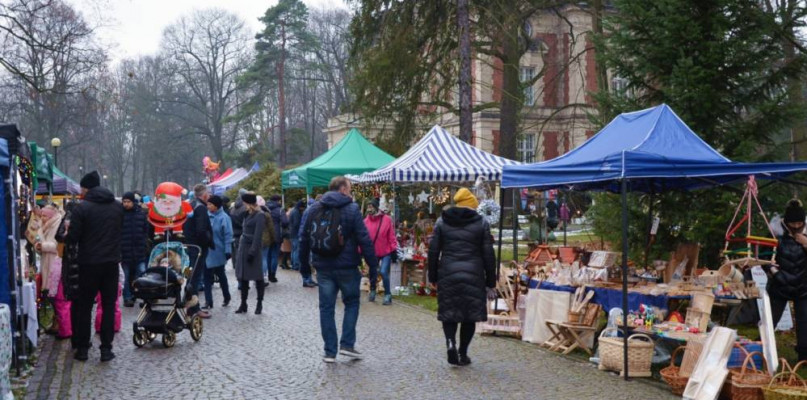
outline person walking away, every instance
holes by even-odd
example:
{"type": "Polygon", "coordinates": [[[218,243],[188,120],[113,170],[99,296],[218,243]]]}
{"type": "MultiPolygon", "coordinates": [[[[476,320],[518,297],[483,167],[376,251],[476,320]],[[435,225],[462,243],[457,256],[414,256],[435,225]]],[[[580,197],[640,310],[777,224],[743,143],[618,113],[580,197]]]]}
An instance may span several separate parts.
{"type": "Polygon", "coordinates": [[[207,205],[213,234],[214,248],[208,252],[204,277],[205,308],[209,310],[213,308],[213,304],[212,290],[214,282],[214,276],[218,278],[224,299],[222,306],[227,307],[231,300],[227,278],[224,267],[227,261],[231,259],[233,236],[231,219],[224,211],[223,201],[221,197],[214,195],[209,198],[207,205]]]}
{"type": "MultiPolygon", "coordinates": [[[[238,190],[238,197],[235,202],[230,213],[233,229],[233,254],[238,255],[238,248],[242,231],[242,225],[246,215],[245,205],[240,197],[244,194],[248,192],[246,189],[242,188],[238,190]]],[[[233,266],[234,268],[234,261],[233,266]]]]}
{"type": "Polygon", "coordinates": [[[265,287],[261,257],[264,231],[267,227],[269,218],[260,209],[257,204],[257,196],[253,193],[246,193],[240,197],[246,205],[247,215],[243,224],[241,237],[235,264],[236,276],[239,282],[239,288],[241,296],[241,304],[235,313],[240,314],[248,312],[247,302],[249,291],[249,281],[254,281],[257,294],[257,301],[255,314],[261,314],[265,287]]]}
{"type": "Polygon", "coordinates": [[[124,216],[121,237],[121,266],[124,274],[123,295],[125,307],[134,307],[134,300],[131,286],[131,282],[144,272],[146,268],[147,255],[148,225],[146,214],[137,204],[135,193],[131,192],[127,192],[122,197],[122,203],[124,210],[124,216]]]}
{"type": "Polygon", "coordinates": [[[268,278],[269,282],[277,283],[276,274],[280,253],[280,249],[283,239],[282,231],[288,228],[288,220],[280,202],[282,200],[280,195],[275,194],[270,197],[270,201],[266,205],[270,212],[273,220],[274,228],[274,236],[275,240],[270,249],[270,254],[268,278]]]}
{"type": "Polygon", "coordinates": [[[793,199],[787,203],[782,224],[782,234],[778,238],[778,246],[776,252],[776,260],[778,265],[774,265],[769,268],[770,277],[766,289],[770,295],[772,318],[775,327],[779,322],[789,300],[793,302],[797,341],[795,348],[799,361],[807,360],[807,235],[805,235],[805,211],[802,204],[799,200],[793,199]]]}
{"type": "MultiPolygon", "coordinates": [[[[123,221],[123,207],[109,190],[100,186],[100,177],[97,171],[92,171],[83,177],[80,182],[83,200],[73,211],[70,220],[65,226],[67,233],[67,241],[78,243],[79,285],[77,299],[72,304],[71,312],[74,317],[72,343],[75,350],[74,359],[86,362],[91,344],[90,333],[91,328],[90,321],[94,297],[100,292],[102,306],[108,310],[114,309],[116,299],[119,276],[119,264],[121,255],[120,244],[123,221]]],[[[101,327],[101,361],[111,361],[115,356],[112,350],[112,343],[114,339],[114,313],[106,313],[103,317],[101,327]]]]}
{"type": "Polygon", "coordinates": [[[300,251],[299,247],[300,243],[300,229],[302,225],[304,213],[307,207],[307,200],[299,200],[290,215],[290,222],[289,220],[292,245],[292,268],[296,270],[300,271],[303,282],[303,287],[316,287],[317,283],[313,280],[311,271],[304,273],[300,267],[300,251]]]}
{"type": "MultiPolygon", "coordinates": [[[[289,265],[291,256],[292,248],[290,234],[290,229],[291,225],[290,224],[282,230],[282,242],[280,248],[280,254],[279,267],[285,270],[290,270],[291,268],[289,265]]],[[[288,221],[292,210],[294,209],[293,205],[286,210],[285,215],[288,221]]]]}
{"type": "MultiPolygon", "coordinates": [[[[187,298],[197,294],[206,268],[206,259],[209,250],[215,249],[213,238],[213,234],[208,213],[207,205],[207,201],[210,196],[208,189],[204,184],[198,184],[193,187],[194,195],[194,200],[191,204],[193,208],[193,214],[187,219],[183,225],[183,232],[185,236],[185,243],[189,244],[194,246],[188,247],[188,255],[190,259],[190,265],[195,266],[192,272],[190,281],[186,289],[189,292],[187,298]]],[[[201,310],[200,306],[196,304],[188,310],[190,318],[197,313],[203,318],[209,318],[210,314],[205,310],[201,310]]]]}
{"type": "MultiPolygon", "coordinates": [[[[368,210],[364,223],[370,236],[374,246],[375,253],[379,261],[383,286],[385,293],[383,305],[391,305],[392,301],[390,282],[390,269],[393,258],[397,259],[397,241],[392,219],[381,210],[379,204],[379,200],[376,198],[371,201],[367,208],[368,210]]],[[[370,292],[367,300],[374,303],[376,295],[377,277],[373,270],[371,270],[370,279],[370,292]]]]}
{"type": "Polygon", "coordinates": [[[438,320],[442,321],[447,347],[448,362],[453,365],[467,365],[471,363],[468,353],[468,349],[474,334],[476,322],[487,321],[487,299],[492,296],[496,281],[495,270],[495,261],[489,224],[476,210],[478,202],[474,195],[466,188],[460,188],[454,198],[455,206],[444,211],[435,226],[428,251],[428,272],[430,282],[437,282],[438,312],[438,320]],[[456,345],[457,326],[461,324],[459,349],[456,345]]]}
{"type": "Polygon", "coordinates": [[[304,213],[300,234],[300,248],[301,272],[310,274],[312,263],[317,269],[319,284],[319,300],[320,326],[324,344],[324,362],[331,363],[336,361],[337,352],[353,359],[362,359],[362,354],[355,348],[356,336],[356,326],[359,316],[361,275],[359,268],[362,256],[372,270],[378,268],[378,263],[371,240],[362,219],[361,211],[351,196],[351,182],[343,176],[332,177],[327,193],[304,213]],[[341,341],[338,337],[335,320],[335,303],[341,290],[344,309],[341,341]]]}
{"type": "Polygon", "coordinates": [[[67,338],[72,336],[69,308],[64,305],[69,304],[64,297],[61,285],[62,261],[58,251],[58,244],[56,238],[57,232],[64,214],[52,203],[39,210],[39,215],[42,221],[41,232],[39,240],[35,245],[35,251],[41,254],[42,293],[53,300],[56,322],[55,332],[58,338],[67,338]]]}

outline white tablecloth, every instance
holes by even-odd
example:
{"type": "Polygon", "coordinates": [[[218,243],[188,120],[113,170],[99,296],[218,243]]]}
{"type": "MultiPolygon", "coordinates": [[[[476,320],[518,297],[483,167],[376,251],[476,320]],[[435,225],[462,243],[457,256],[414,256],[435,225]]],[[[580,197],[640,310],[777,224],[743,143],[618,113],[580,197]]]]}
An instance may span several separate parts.
{"type": "Polygon", "coordinates": [[[541,344],[551,337],[551,333],[544,323],[548,320],[566,321],[571,299],[571,293],[557,291],[534,289],[528,291],[526,307],[526,313],[522,335],[522,340],[534,343],[541,344]]]}
{"type": "Polygon", "coordinates": [[[24,282],[22,290],[22,303],[23,313],[27,315],[27,322],[26,337],[30,340],[34,347],[36,347],[38,342],[38,316],[36,298],[36,286],[34,282],[24,282]]]}

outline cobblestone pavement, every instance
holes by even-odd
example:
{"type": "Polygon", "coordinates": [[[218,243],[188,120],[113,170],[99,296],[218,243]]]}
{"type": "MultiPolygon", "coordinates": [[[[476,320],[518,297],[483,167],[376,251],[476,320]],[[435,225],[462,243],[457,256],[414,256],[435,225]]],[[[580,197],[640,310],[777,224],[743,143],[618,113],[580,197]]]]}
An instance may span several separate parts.
{"type": "MultiPolygon", "coordinates": [[[[279,270],[279,282],[268,287],[263,315],[253,315],[255,293],[251,291],[250,314],[234,315],[238,300],[234,280],[230,280],[234,301],[228,308],[221,308],[220,290],[216,287],[216,305],[211,319],[205,320],[204,335],[200,342],[193,342],[187,330],[179,334],[175,347],[166,350],[159,339],[139,350],[131,342],[131,325],[138,308],[124,308],[122,330],[115,338],[116,360],[100,364],[97,335],[88,362],[73,361],[69,341],[54,341],[49,337],[45,339],[39,362],[27,390],[27,399],[186,399],[494,399],[661,399],[674,398],[663,386],[639,380],[625,382],[613,374],[597,371],[596,366],[568,359],[513,339],[477,336],[471,346],[472,365],[460,368],[446,364],[441,327],[433,314],[400,303],[392,306],[362,302],[357,347],[366,354],[364,360],[351,362],[340,356],[336,364],[322,363],[322,341],[319,333],[316,289],[303,289],[298,273],[279,270]]],[[[337,325],[341,326],[341,307],[337,307],[337,325]]]]}

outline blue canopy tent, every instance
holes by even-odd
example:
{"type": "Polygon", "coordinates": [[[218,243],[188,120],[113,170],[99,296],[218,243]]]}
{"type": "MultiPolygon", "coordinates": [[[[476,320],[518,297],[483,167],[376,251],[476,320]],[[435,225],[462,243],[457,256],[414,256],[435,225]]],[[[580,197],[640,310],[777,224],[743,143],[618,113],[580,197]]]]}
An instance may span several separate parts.
{"type": "MultiPolygon", "coordinates": [[[[779,179],[796,172],[807,170],[807,163],[743,163],[733,162],[708,145],[689,128],[666,103],[652,108],[619,115],[598,133],[579,147],[560,157],[547,161],[524,165],[504,165],[502,177],[502,188],[530,187],[544,190],[561,188],[581,191],[585,190],[606,191],[622,194],[622,247],[623,289],[622,304],[625,328],[627,326],[627,257],[628,253],[627,236],[627,201],[628,183],[631,190],[653,193],[671,189],[688,190],[711,187],[746,180],[750,174],[762,179],[779,179]]],[[[624,373],[628,378],[627,334],[625,334],[624,373]]]]}

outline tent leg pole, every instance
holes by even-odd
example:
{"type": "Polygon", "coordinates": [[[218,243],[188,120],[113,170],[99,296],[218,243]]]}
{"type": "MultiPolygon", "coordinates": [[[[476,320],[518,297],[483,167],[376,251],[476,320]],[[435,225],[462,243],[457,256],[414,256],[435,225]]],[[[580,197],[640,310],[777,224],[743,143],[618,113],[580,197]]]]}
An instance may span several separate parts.
{"type": "Polygon", "coordinates": [[[652,242],[652,238],[653,216],[653,212],[655,196],[654,190],[651,186],[651,189],[649,199],[648,225],[647,232],[647,237],[646,248],[644,258],[644,267],[647,268],[649,260],[649,253],[651,248],[652,242]]]}
{"type": "Polygon", "coordinates": [[[512,201],[513,231],[513,260],[518,262],[518,227],[518,217],[517,208],[516,189],[514,188],[511,193],[512,197],[512,201]]]}
{"type": "Polygon", "coordinates": [[[623,369],[625,381],[629,380],[628,353],[628,295],[627,291],[628,275],[628,269],[627,265],[628,259],[628,218],[627,195],[627,180],[623,178],[621,184],[622,242],[622,297],[623,319],[623,341],[623,363],[624,361],[623,369]]]}
{"type": "MultiPolygon", "coordinates": [[[[503,228],[504,224],[503,221],[503,217],[500,215],[498,226],[499,229],[498,234],[498,248],[496,270],[496,281],[499,281],[500,272],[500,268],[502,260],[502,244],[503,228]]],[[[500,187],[500,204],[503,204],[505,197],[504,192],[504,188],[500,187]]],[[[495,309],[494,312],[498,313],[498,302],[496,302],[494,306],[495,309]]],[[[518,279],[517,282],[516,280],[518,290],[518,279]]],[[[520,277],[517,278],[520,279],[520,277]]]]}

